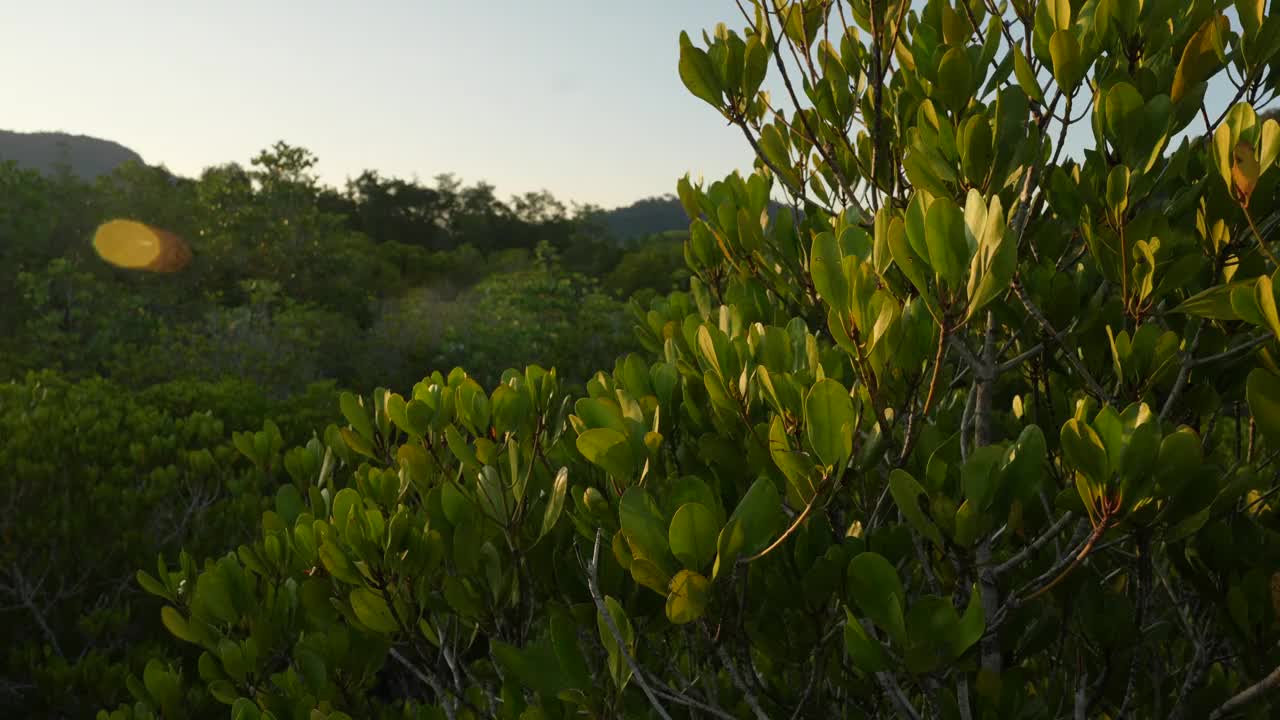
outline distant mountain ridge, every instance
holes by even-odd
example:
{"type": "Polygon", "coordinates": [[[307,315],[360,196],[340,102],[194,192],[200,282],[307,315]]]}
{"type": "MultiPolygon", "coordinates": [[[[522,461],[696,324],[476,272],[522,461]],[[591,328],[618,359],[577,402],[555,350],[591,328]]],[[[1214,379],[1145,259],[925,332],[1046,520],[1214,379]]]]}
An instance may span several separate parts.
{"type": "Polygon", "coordinates": [[[54,172],[61,166],[69,167],[74,175],[90,180],[109,173],[119,166],[131,161],[140,163],[144,161],[138,153],[116,142],[88,136],[57,132],[42,132],[28,133],[0,130],[0,161],[14,161],[21,167],[47,174],[54,172]]]}
{"type": "MultiPolygon", "coordinates": [[[[28,133],[0,130],[0,162],[13,161],[19,166],[49,175],[65,165],[75,175],[87,180],[93,180],[129,162],[144,163],[143,158],[135,151],[117,142],[99,138],[62,132],[40,132],[28,133]]],[[[629,205],[600,211],[600,216],[611,235],[620,240],[628,240],[673,232],[687,232],[690,221],[676,195],[668,194],[641,199],[629,205]]]]}
{"type": "Polygon", "coordinates": [[[663,196],[644,198],[629,205],[602,211],[601,216],[610,233],[616,238],[623,239],[642,237],[673,231],[687,231],[690,222],[683,207],[676,196],[668,194],[663,196]]]}
{"type": "MultiPolygon", "coordinates": [[[[687,232],[691,221],[677,196],[670,194],[646,198],[629,205],[601,211],[600,215],[605,225],[613,236],[621,240],[627,240],[672,232],[687,232]]],[[[772,219],[784,205],[773,200],[769,200],[769,214],[772,219]]]]}

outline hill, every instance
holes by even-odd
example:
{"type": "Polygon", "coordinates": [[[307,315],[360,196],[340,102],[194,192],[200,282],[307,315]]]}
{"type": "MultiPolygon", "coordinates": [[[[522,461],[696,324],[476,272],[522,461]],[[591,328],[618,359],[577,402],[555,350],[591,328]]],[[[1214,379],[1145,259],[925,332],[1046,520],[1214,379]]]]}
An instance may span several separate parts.
{"type": "Polygon", "coordinates": [[[15,161],[19,166],[47,173],[54,172],[60,165],[68,166],[73,174],[86,179],[92,179],[110,172],[117,167],[130,161],[143,162],[141,156],[132,150],[116,142],[87,136],[56,132],[24,133],[0,130],[0,161],[15,161]]]}
{"type": "Polygon", "coordinates": [[[611,234],[618,239],[627,239],[652,235],[674,230],[687,230],[690,222],[676,195],[667,195],[642,199],[630,205],[602,212],[604,222],[611,234]]]}

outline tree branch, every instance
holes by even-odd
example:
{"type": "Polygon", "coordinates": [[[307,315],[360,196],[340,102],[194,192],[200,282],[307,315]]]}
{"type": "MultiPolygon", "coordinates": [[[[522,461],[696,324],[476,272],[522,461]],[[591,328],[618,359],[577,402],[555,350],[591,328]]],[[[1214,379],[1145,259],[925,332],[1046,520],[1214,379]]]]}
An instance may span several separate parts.
{"type": "Polygon", "coordinates": [[[748,705],[752,710],[757,720],[769,720],[769,716],[763,711],[753,691],[745,683],[736,665],[723,646],[716,644],[717,655],[728,671],[734,684],[742,694],[748,705]]]}
{"type": "Polygon", "coordinates": [[[619,652],[624,658],[631,670],[638,684],[659,716],[665,720],[672,720],[650,686],[637,662],[627,649],[625,641],[612,615],[609,611],[600,592],[598,580],[598,567],[602,530],[597,528],[591,560],[588,566],[588,585],[595,604],[617,645],[619,652]]]}
{"type": "Polygon", "coordinates": [[[1016,276],[1012,284],[1014,292],[1027,311],[1041,328],[1054,342],[1063,351],[1063,355],[1072,369],[1088,386],[1090,393],[1105,403],[1110,401],[1110,396],[1106,391],[1079,361],[1067,345],[1064,338],[1055,330],[1043,313],[1034,303],[1016,276]]]}
{"type": "Polygon", "coordinates": [[[1280,685],[1280,667],[1278,667],[1268,675],[1258,682],[1235,695],[1218,708],[1209,716],[1209,720],[1218,720],[1225,717],[1251,702],[1257,699],[1265,693],[1280,685]]]}

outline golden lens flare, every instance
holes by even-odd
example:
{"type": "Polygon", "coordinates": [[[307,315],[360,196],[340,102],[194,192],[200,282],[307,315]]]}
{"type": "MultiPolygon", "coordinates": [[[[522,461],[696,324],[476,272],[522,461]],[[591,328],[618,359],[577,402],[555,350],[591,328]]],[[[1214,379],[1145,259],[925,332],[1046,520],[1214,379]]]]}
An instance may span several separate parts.
{"type": "Polygon", "coordinates": [[[121,268],[154,272],[177,272],[186,267],[192,256],[189,246],[182,238],[172,233],[133,220],[115,219],[102,224],[97,228],[93,240],[94,249],[104,261],[121,268]]]}

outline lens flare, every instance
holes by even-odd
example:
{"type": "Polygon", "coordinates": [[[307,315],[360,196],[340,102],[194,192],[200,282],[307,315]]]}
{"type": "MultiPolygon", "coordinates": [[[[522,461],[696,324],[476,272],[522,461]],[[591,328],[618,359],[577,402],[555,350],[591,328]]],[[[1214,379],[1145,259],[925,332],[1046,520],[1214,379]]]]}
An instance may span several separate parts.
{"type": "Polygon", "coordinates": [[[189,246],[182,238],[172,233],[133,220],[115,219],[100,225],[95,232],[93,243],[95,250],[104,261],[121,268],[154,272],[177,272],[186,267],[192,256],[189,246]]]}

